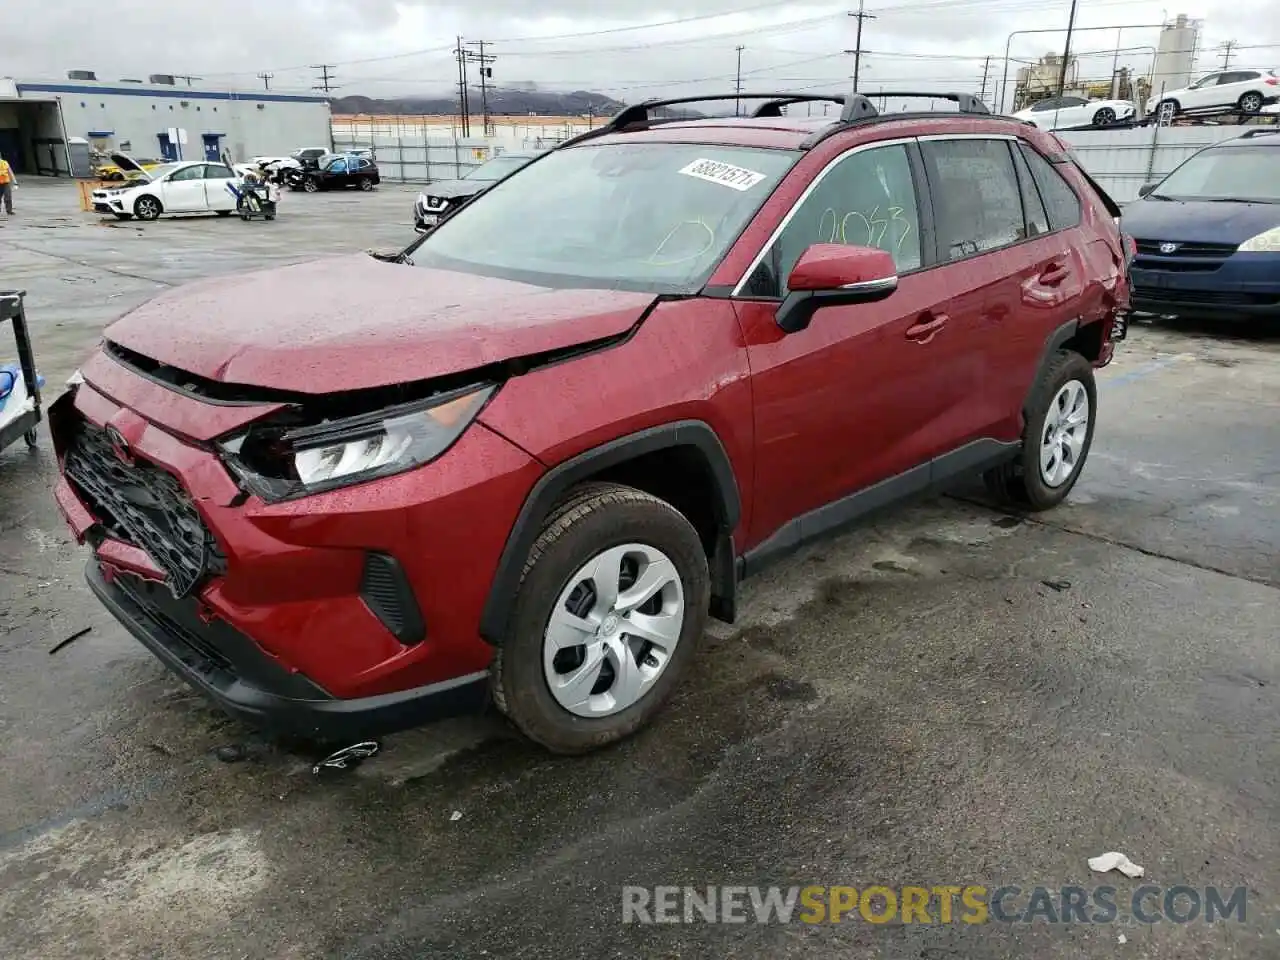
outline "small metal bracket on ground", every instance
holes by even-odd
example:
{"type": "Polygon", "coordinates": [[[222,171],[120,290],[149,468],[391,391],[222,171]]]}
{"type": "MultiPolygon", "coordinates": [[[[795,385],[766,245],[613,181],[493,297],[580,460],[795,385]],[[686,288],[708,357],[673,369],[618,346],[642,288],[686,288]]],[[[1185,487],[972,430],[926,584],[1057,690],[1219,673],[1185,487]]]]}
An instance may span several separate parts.
{"type": "Polygon", "coordinates": [[[380,743],[371,740],[354,744],[340,749],[332,753],[314,765],[312,769],[313,774],[319,775],[323,769],[345,770],[358,765],[364,760],[376,755],[380,749],[380,743]]]}

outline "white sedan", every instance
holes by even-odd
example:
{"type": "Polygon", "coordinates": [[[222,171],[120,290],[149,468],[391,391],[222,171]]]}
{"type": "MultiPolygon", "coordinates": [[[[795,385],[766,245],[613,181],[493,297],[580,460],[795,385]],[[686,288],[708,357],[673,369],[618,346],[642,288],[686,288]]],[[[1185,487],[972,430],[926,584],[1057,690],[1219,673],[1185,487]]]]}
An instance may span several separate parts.
{"type": "Polygon", "coordinates": [[[124,187],[99,189],[92,192],[91,200],[94,211],[124,219],[154,220],[162,214],[183,214],[212,212],[225,216],[235,211],[236,197],[227,186],[237,184],[241,178],[229,167],[223,164],[204,161],[179,161],[165,164],[146,170],[125,154],[113,154],[112,159],[121,169],[136,171],[136,178],[124,187]]]}
{"type": "Polygon", "coordinates": [[[1106,126],[1118,122],[1132,119],[1136,112],[1134,104],[1123,100],[1089,100],[1079,97],[1064,96],[1048,98],[1012,115],[1016,118],[1027,121],[1044,130],[1066,129],[1087,126],[1106,126]]]}

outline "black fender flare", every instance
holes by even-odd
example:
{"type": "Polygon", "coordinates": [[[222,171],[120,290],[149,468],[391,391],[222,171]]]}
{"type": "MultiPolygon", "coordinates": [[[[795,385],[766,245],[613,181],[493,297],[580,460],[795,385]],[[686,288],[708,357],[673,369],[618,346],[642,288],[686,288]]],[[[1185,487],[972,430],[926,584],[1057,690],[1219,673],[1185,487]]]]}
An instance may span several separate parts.
{"type": "Polygon", "coordinates": [[[1044,373],[1052,361],[1055,354],[1078,333],[1083,324],[1081,318],[1075,318],[1061,325],[1053,331],[1046,341],[1022,405],[1024,425],[1029,418],[1029,404],[1044,373]]]}
{"type": "Polygon", "coordinates": [[[731,600],[734,585],[731,535],[741,517],[741,501],[731,461],[713,427],[700,420],[685,420],[645,429],[592,448],[550,468],[531,488],[511,529],[493,577],[479,623],[480,637],[498,646],[505,636],[513,602],[527,557],[540,532],[543,519],[570,488],[604,470],[656,451],[678,447],[692,447],[703,457],[715,487],[715,504],[720,534],[717,552],[722,554],[712,562],[713,591],[729,591],[731,600]],[[717,568],[729,571],[729,585],[723,583],[717,568]],[[727,545],[730,557],[722,556],[727,545]]]}

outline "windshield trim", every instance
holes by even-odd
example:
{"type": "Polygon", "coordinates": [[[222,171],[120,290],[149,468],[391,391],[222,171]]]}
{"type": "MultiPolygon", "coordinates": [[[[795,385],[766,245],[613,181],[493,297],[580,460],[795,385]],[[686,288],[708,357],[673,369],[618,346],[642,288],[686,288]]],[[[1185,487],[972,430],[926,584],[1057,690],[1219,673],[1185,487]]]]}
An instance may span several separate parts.
{"type": "MultiPolygon", "coordinates": [[[[720,256],[695,283],[677,285],[625,280],[621,278],[589,278],[573,275],[561,275],[538,271],[526,271],[473,264],[438,255],[440,261],[458,265],[439,268],[477,275],[497,277],[539,286],[550,280],[563,288],[602,289],[601,284],[608,282],[609,289],[669,296],[693,296],[699,294],[723,264],[762,210],[791,174],[805,154],[804,150],[791,147],[735,145],[734,149],[786,154],[792,157],[791,165],[779,175],[772,188],[762,198],[740,228],[724,247],[720,256]]],[[[555,154],[568,150],[613,148],[627,146],[624,140],[602,143],[580,143],[549,149],[534,156],[527,163],[503,177],[498,183],[555,154]]],[[[393,258],[393,262],[412,265],[412,255],[437,231],[433,230],[416,237],[393,258]]],[[[476,195],[450,213],[437,227],[442,226],[485,194],[487,190],[476,195]]],[[[681,141],[655,141],[680,146],[718,147],[722,144],[681,141]]]]}

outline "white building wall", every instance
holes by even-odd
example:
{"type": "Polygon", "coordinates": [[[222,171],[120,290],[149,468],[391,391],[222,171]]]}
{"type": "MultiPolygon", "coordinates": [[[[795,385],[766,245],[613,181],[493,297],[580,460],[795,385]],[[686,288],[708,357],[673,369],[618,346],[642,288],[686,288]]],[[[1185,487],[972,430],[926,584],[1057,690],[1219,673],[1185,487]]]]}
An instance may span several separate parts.
{"type": "Polygon", "coordinates": [[[203,155],[202,135],[220,133],[219,149],[230,151],[236,161],[255,155],[287,153],[301,146],[329,146],[329,102],[321,97],[263,91],[214,90],[195,87],[82,81],[17,81],[17,89],[22,98],[59,99],[68,136],[92,139],[89,134],[111,132],[109,146],[118,149],[127,143],[131,153],[142,159],[161,156],[160,134],[172,127],[185,129],[189,140],[182,153],[186,159],[203,155]]]}

